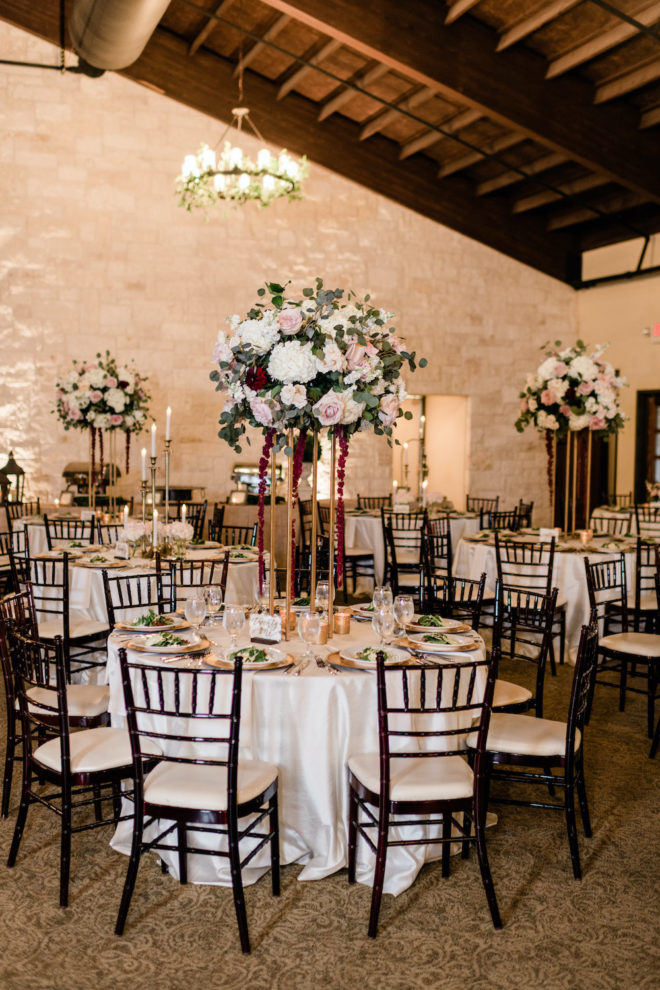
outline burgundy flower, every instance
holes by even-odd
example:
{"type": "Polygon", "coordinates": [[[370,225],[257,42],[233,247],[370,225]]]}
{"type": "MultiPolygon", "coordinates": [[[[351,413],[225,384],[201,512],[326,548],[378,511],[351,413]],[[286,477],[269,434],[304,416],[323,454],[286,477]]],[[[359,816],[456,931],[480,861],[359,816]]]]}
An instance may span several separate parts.
{"type": "Polygon", "coordinates": [[[248,369],[246,376],[246,383],[248,387],[255,391],[259,391],[266,386],[268,379],[266,373],[263,368],[256,366],[248,369]]]}

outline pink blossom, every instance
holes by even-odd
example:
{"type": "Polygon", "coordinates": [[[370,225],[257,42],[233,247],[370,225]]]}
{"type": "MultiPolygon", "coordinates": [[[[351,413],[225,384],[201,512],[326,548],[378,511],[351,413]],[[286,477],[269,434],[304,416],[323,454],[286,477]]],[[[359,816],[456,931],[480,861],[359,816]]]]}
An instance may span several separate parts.
{"type": "Polygon", "coordinates": [[[118,426],[122,424],[123,418],[120,414],[111,414],[109,418],[111,426],[118,426]]]}
{"type": "Polygon", "coordinates": [[[273,415],[271,407],[264,399],[257,397],[250,402],[250,406],[252,414],[259,424],[269,426],[273,421],[273,415]]]}
{"type": "Polygon", "coordinates": [[[101,400],[103,396],[102,392],[98,390],[94,390],[90,392],[90,398],[93,403],[95,403],[101,400]]]}
{"type": "Polygon", "coordinates": [[[391,426],[396,419],[399,409],[399,400],[396,394],[391,393],[387,393],[380,399],[380,407],[379,418],[385,426],[391,426]]]}
{"type": "Polygon", "coordinates": [[[593,416],[590,421],[589,426],[589,430],[600,430],[605,428],[606,424],[605,419],[597,416],[593,416]]]}
{"type": "Polygon", "coordinates": [[[396,335],[392,334],[390,338],[390,343],[393,349],[397,353],[401,353],[404,349],[404,341],[396,335]]]}
{"type": "Polygon", "coordinates": [[[303,318],[300,310],[296,308],[284,308],[278,314],[277,319],[279,327],[283,334],[288,335],[295,334],[301,326],[303,318]]]}
{"type": "Polygon", "coordinates": [[[561,414],[567,417],[570,415],[571,411],[570,406],[569,406],[565,404],[561,405],[559,410],[561,414]]]}
{"type": "Polygon", "coordinates": [[[586,395],[590,394],[593,390],[594,385],[593,381],[582,381],[577,387],[577,392],[582,395],[586,395]]]}
{"type": "Polygon", "coordinates": [[[554,377],[559,378],[563,377],[568,371],[568,366],[564,361],[559,361],[555,364],[554,373],[554,377]]]}
{"type": "Polygon", "coordinates": [[[523,397],[520,404],[520,411],[523,413],[527,412],[529,407],[528,406],[528,402],[526,397],[523,397]]]}
{"type": "Polygon", "coordinates": [[[312,408],[312,411],[322,426],[330,426],[338,424],[341,420],[344,412],[344,404],[340,395],[331,391],[322,396],[312,408]]]}
{"type": "Polygon", "coordinates": [[[373,342],[369,340],[366,345],[366,352],[369,357],[378,356],[378,350],[376,346],[373,342]]]}
{"type": "Polygon", "coordinates": [[[106,381],[106,384],[108,388],[115,388],[117,385],[117,379],[111,376],[109,376],[106,381]]]}
{"type": "Polygon", "coordinates": [[[77,408],[67,406],[66,411],[69,419],[76,421],[83,419],[81,411],[77,408]]]}
{"type": "Polygon", "coordinates": [[[359,344],[356,340],[350,343],[345,355],[348,369],[351,371],[361,367],[366,353],[366,346],[359,344]]]}
{"type": "Polygon", "coordinates": [[[555,404],[555,397],[553,393],[549,389],[545,389],[541,395],[541,404],[548,406],[555,404]]]}

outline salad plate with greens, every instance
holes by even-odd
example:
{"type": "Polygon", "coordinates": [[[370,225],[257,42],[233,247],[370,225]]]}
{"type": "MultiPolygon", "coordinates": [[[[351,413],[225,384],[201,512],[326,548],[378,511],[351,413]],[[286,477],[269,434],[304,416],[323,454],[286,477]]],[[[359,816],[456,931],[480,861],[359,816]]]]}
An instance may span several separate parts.
{"type": "MultiPolygon", "coordinates": [[[[371,646],[360,649],[350,649],[339,652],[339,655],[342,661],[348,662],[353,666],[359,666],[368,669],[375,669],[377,665],[377,655],[381,651],[381,647],[377,646],[371,646]]],[[[404,662],[409,659],[409,654],[405,650],[387,647],[382,650],[385,654],[385,664],[396,664],[404,662]]]]}
{"type": "Polygon", "coordinates": [[[407,624],[407,630],[415,632],[430,632],[428,631],[456,632],[467,631],[469,627],[464,623],[459,620],[451,618],[447,618],[437,615],[416,614],[411,622],[407,624]]]}
{"type": "Polygon", "coordinates": [[[208,649],[211,644],[207,639],[196,634],[190,633],[185,636],[181,636],[173,632],[167,631],[148,635],[137,640],[130,641],[126,644],[128,648],[143,652],[162,654],[182,654],[198,652],[208,649]]]}
{"type": "Polygon", "coordinates": [[[375,610],[375,605],[371,602],[359,604],[351,606],[351,613],[359,620],[370,620],[373,618],[373,614],[375,610]]]}
{"type": "Polygon", "coordinates": [[[226,668],[234,666],[236,656],[240,654],[243,659],[243,670],[262,670],[289,667],[295,662],[293,656],[275,648],[267,647],[248,646],[231,651],[226,658],[221,658],[212,654],[203,658],[203,662],[209,666],[226,668]]]}
{"type": "Polygon", "coordinates": [[[415,652],[434,653],[450,653],[476,650],[479,646],[479,641],[472,637],[446,633],[439,630],[435,631],[430,630],[424,633],[409,635],[408,642],[415,652]]]}
{"type": "Polygon", "coordinates": [[[129,622],[116,622],[115,628],[138,632],[151,633],[159,631],[171,631],[177,629],[188,628],[189,624],[184,618],[177,614],[158,613],[155,609],[149,609],[129,622]]]}

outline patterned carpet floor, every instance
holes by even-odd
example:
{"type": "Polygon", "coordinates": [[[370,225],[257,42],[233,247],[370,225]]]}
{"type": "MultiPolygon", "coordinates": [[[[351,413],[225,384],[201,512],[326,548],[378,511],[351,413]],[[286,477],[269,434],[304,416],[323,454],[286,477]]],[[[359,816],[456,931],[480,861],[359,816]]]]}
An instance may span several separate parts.
{"type": "MultiPolygon", "coordinates": [[[[91,987],[171,990],[227,988],[289,990],[320,988],[483,990],[528,988],[598,990],[656,990],[660,985],[660,850],[659,846],[660,758],[649,761],[642,698],[633,695],[624,714],[618,712],[616,692],[599,688],[586,742],[587,778],[594,835],[580,840],[584,879],[573,880],[563,815],[507,806],[499,809],[499,824],[488,833],[489,857],[505,928],[493,930],[473,852],[469,861],[452,858],[452,875],[443,881],[438,864],[427,864],[412,887],[397,898],[384,896],[378,939],[371,941],[366,935],[371,890],[361,886],[349,887],[345,871],[320,882],[299,883],[297,865],[283,869],[281,898],[271,898],[268,877],[246,890],[252,949],[251,957],[240,953],[230,889],[179,884],[161,872],[153,856],[143,861],[124,938],[115,938],[113,931],[127,860],[111,850],[102,831],[74,836],[70,908],[58,908],[58,821],[42,809],[32,808],[16,869],[1,868],[0,909],[2,913],[0,983],[2,990],[72,990],[91,987]]],[[[572,670],[560,667],[557,679],[547,677],[547,717],[565,717],[572,670]]],[[[10,818],[0,823],[0,853],[6,860],[16,811],[16,787],[10,818]]]]}

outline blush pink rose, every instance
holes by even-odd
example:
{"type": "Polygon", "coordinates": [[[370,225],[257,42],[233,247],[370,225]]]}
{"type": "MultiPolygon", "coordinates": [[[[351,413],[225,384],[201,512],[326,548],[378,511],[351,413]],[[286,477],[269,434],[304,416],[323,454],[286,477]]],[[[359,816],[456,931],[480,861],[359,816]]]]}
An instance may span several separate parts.
{"type": "Polygon", "coordinates": [[[523,413],[527,412],[529,407],[528,405],[528,401],[526,397],[523,397],[520,404],[520,411],[523,413]]]}
{"type": "Polygon", "coordinates": [[[122,424],[123,418],[120,414],[110,414],[110,426],[118,426],[122,424]]]}
{"type": "Polygon", "coordinates": [[[366,354],[370,357],[376,356],[378,354],[378,350],[376,346],[369,340],[366,345],[366,354]]]}
{"type": "Polygon", "coordinates": [[[68,418],[72,420],[77,421],[82,419],[82,414],[79,409],[68,406],[66,410],[68,418]]]}
{"type": "Polygon", "coordinates": [[[323,426],[330,426],[338,424],[341,420],[344,412],[344,405],[340,395],[334,392],[328,392],[312,407],[312,411],[319,422],[323,426]]]}
{"type": "Polygon", "coordinates": [[[103,396],[102,392],[98,390],[94,390],[90,392],[90,398],[93,403],[95,403],[101,400],[103,396]]]}
{"type": "Polygon", "coordinates": [[[554,373],[554,377],[559,378],[565,375],[568,371],[568,366],[564,361],[559,361],[555,364],[554,373]]]}
{"type": "Polygon", "coordinates": [[[547,406],[555,404],[555,397],[553,393],[549,389],[545,389],[541,395],[541,403],[547,406]]]}
{"type": "Polygon", "coordinates": [[[277,319],[279,327],[283,334],[288,335],[295,334],[301,326],[303,318],[300,310],[293,308],[285,308],[279,312],[277,319]]]}
{"type": "Polygon", "coordinates": [[[570,415],[571,411],[570,407],[565,404],[560,406],[560,413],[566,417],[570,415]]]}
{"type": "Polygon", "coordinates": [[[586,395],[590,394],[593,390],[594,385],[593,381],[583,381],[578,385],[577,390],[578,394],[586,395]]]}
{"type": "Polygon", "coordinates": [[[345,354],[348,369],[352,371],[357,369],[362,365],[366,352],[366,346],[360,344],[356,341],[353,341],[349,346],[345,354]]]}
{"type": "Polygon", "coordinates": [[[391,426],[396,419],[400,405],[398,397],[394,393],[389,393],[381,397],[380,406],[379,418],[385,426],[391,426]]]}
{"type": "Polygon", "coordinates": [[[111,376],[109,376],[106,381],[106,383],[107,387],[111,388],[115,388],[117,385],[117,379],[111,376]]]}
{"type": "Polygon", "coordinates": [[[259,424],[264,425],[271,425],[273,421],[273,415],[271,407],[269,405],[264,399],[256,398],[250,402],[250,407],[253,415],[259,424]]]}
{"type": "Polygon", "coordinates": [[[591,418],[589,426],[589,430],[600,430],[605,428],[606,424],[605,419],[595,416],[591,418]]]}

